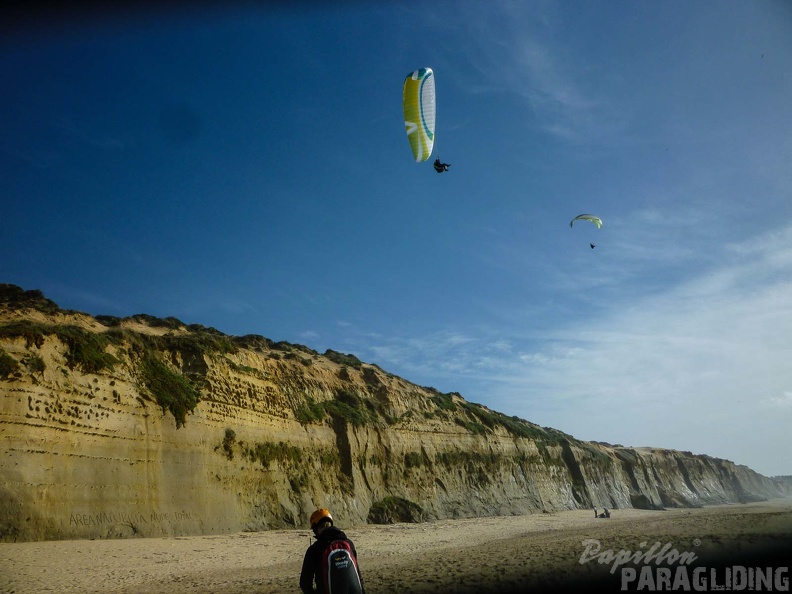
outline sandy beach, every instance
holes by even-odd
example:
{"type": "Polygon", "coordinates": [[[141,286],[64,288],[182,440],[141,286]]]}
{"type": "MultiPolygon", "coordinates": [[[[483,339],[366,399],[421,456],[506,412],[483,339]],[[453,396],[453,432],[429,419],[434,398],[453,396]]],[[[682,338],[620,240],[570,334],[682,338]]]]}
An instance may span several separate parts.
{"type": "MultiPolygon", "coordinates": [[[[445,592],[535,592],[583,583],[600,585],[609,590],[619,590],[621,567],[613,568],[613,559],[606,551],[648,552],[656,542],[655,551],[666,545],[665,561],[673,561],[672,552],[688,555],[670,566],[686,563],[691,567],[756,566],[788,567],[792,541],[792,498],[758,503],[653,511],[629,509],[613,511],[611,519],[595,518],[593,509],[506,517],[448,520],[419,524],[340,526],[356,544],[367,594],[445,592]]],[[[56,541],[0,544],[0,593],[29,594],[48,592],[83,594],[94,592],[172,594],[208,592],[222,594],[299,592],[298,580],[303,554],[310,542],[309,530],[279,530],[229,535],[110,540],[56,541]]],[[[647,563],[625,562],[622,567],[658,566],[656,559],[647,563]]],[[[636,581],[626,588],[636,591],[636,581]]]]}

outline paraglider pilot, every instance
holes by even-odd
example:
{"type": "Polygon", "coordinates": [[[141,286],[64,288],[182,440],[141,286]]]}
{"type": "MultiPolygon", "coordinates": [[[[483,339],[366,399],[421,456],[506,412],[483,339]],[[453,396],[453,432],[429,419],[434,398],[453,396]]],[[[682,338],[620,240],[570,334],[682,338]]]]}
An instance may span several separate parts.
{"type": "Polygon", "coordinates": [[[439,173],[441,173],[449,170],[450,164],[441,163],[441,162],[438,156],[434,162],[434,169],[439,173]]]}

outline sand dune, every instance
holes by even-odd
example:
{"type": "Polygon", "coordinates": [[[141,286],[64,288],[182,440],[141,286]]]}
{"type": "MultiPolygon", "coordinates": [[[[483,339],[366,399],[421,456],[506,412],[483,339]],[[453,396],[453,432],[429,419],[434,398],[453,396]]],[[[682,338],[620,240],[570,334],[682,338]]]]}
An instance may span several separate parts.
{"type": "MultiPolygon", "coordinates": [[[[717,567],[725,565],[788,567],[792,541],[792,498],[749,504],[660,511],[615,510],[610,519],[595,519],[593,509],[533,515],[440,521],[420,524],[341,526],[355,542],[368,594],[443,592],[533,592],[570,585],[582,580],[588,586],[596,582],[611,590],[619,590],[621,569],[609,574],[612,564],[605,555],[581,563],[587,539],[599,541],[600,551],[649,551],[653,544],[670,545],[666,550],[697,555],[696,565],[717,567]]],[[[0,543],[0,592],[19,594],[50,592],[82,594],[96,592],[171,594],[211,592],[221,594],[299,592],[298,578],[302,557],[310,541],[308,530],[282,530],[228,535],[138,539],[0,543]]],[[[625,567],[641,568],[647,563],[626,563],[625,567]]],[[[587,557],[597,552],[592,543],[587,557]]],[[[637,590],[633,582],[627,589],[637,590]]]]}

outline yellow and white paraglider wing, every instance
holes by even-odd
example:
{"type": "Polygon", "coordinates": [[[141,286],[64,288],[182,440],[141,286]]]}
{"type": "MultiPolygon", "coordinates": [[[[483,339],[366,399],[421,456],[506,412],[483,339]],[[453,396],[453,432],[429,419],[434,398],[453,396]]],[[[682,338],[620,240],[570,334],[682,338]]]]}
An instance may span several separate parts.
{"type": "Polygon", "coordinates": [[[580,220],[586,220],[591,222],[597,226],[597,228],[602,228],[602,220],[598,217],[594,215],[588,214],[581,214],[574,218],[570,223],[570,227],[572,227],[575,221],[580,220]]]}
{"type": "Polygon", "coordinates": [[[417,162],[426,161],[431,155],[433,148],[435,133],[435,115],[436,111],[435,94],[435,85],[433,71],[429,68],[423,68],[413,72],[405,78],[403,90],[403,107],[405,127],[413,154],[417,162]]]}

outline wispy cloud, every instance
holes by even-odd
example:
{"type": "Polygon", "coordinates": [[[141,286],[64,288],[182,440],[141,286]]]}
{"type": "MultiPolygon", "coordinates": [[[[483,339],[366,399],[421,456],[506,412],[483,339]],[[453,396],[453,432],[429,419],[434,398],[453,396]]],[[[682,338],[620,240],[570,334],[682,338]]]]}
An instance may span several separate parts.
{"type": "Polygon", "coordinates": [[[784,393],[769,396],[761,402],[768,408],[792,410],[792,391],[785,391],[784,393]]]}
{"type": "Polygon", "coordinates": [[[470,63],[479,70],[481,76],[477,82],[464,86],[474,92],[506,91],[523,97],[547,132],[568,142],[579,143],[608,136],[624,126],[624,111],[618,108],[604,89],[592,87],[589,82],[598,78],[582,75],[594,68],[594,64],[581,63],[581,56],[573,57],[564,49],[564,45],[558,37],[556,9],[552,3],[523,3],[502,1],[488,4],[466,4],[458,13],[462,26],[466,31],[466,44],[470,63]]]}
{"type": "Polygon", "coordinates": [[[315,331],[311,330],[307,330],[299,333],[298,336],[303,340],[309,341],[317,339],[320,337],[320,334],[315,331]]]}
{"type": "MultiPolygon", "coordinates": [[[[580,437],[689,449],[739,459],[742,446],[737,436],[729,442],[724,435],[740,435],[750,422],[752,431],[780,431],[778,424],[792,413],[792,341],[792,226],[743,242],[725,246],[722,252],[731,256],[705,274],[685,280],[637,300],[615,301],[600,315],[537,333],[522,331],[517,324],[510,328],[471,328],[465,331],[449,329],[422,336],[381,337],[368,343],[366,350],[381,364],[409,378],[427,378],[497,410],[564,430],[580,437]]],[[[792,437],[783,438],[792,449],[792,437]]]]}

